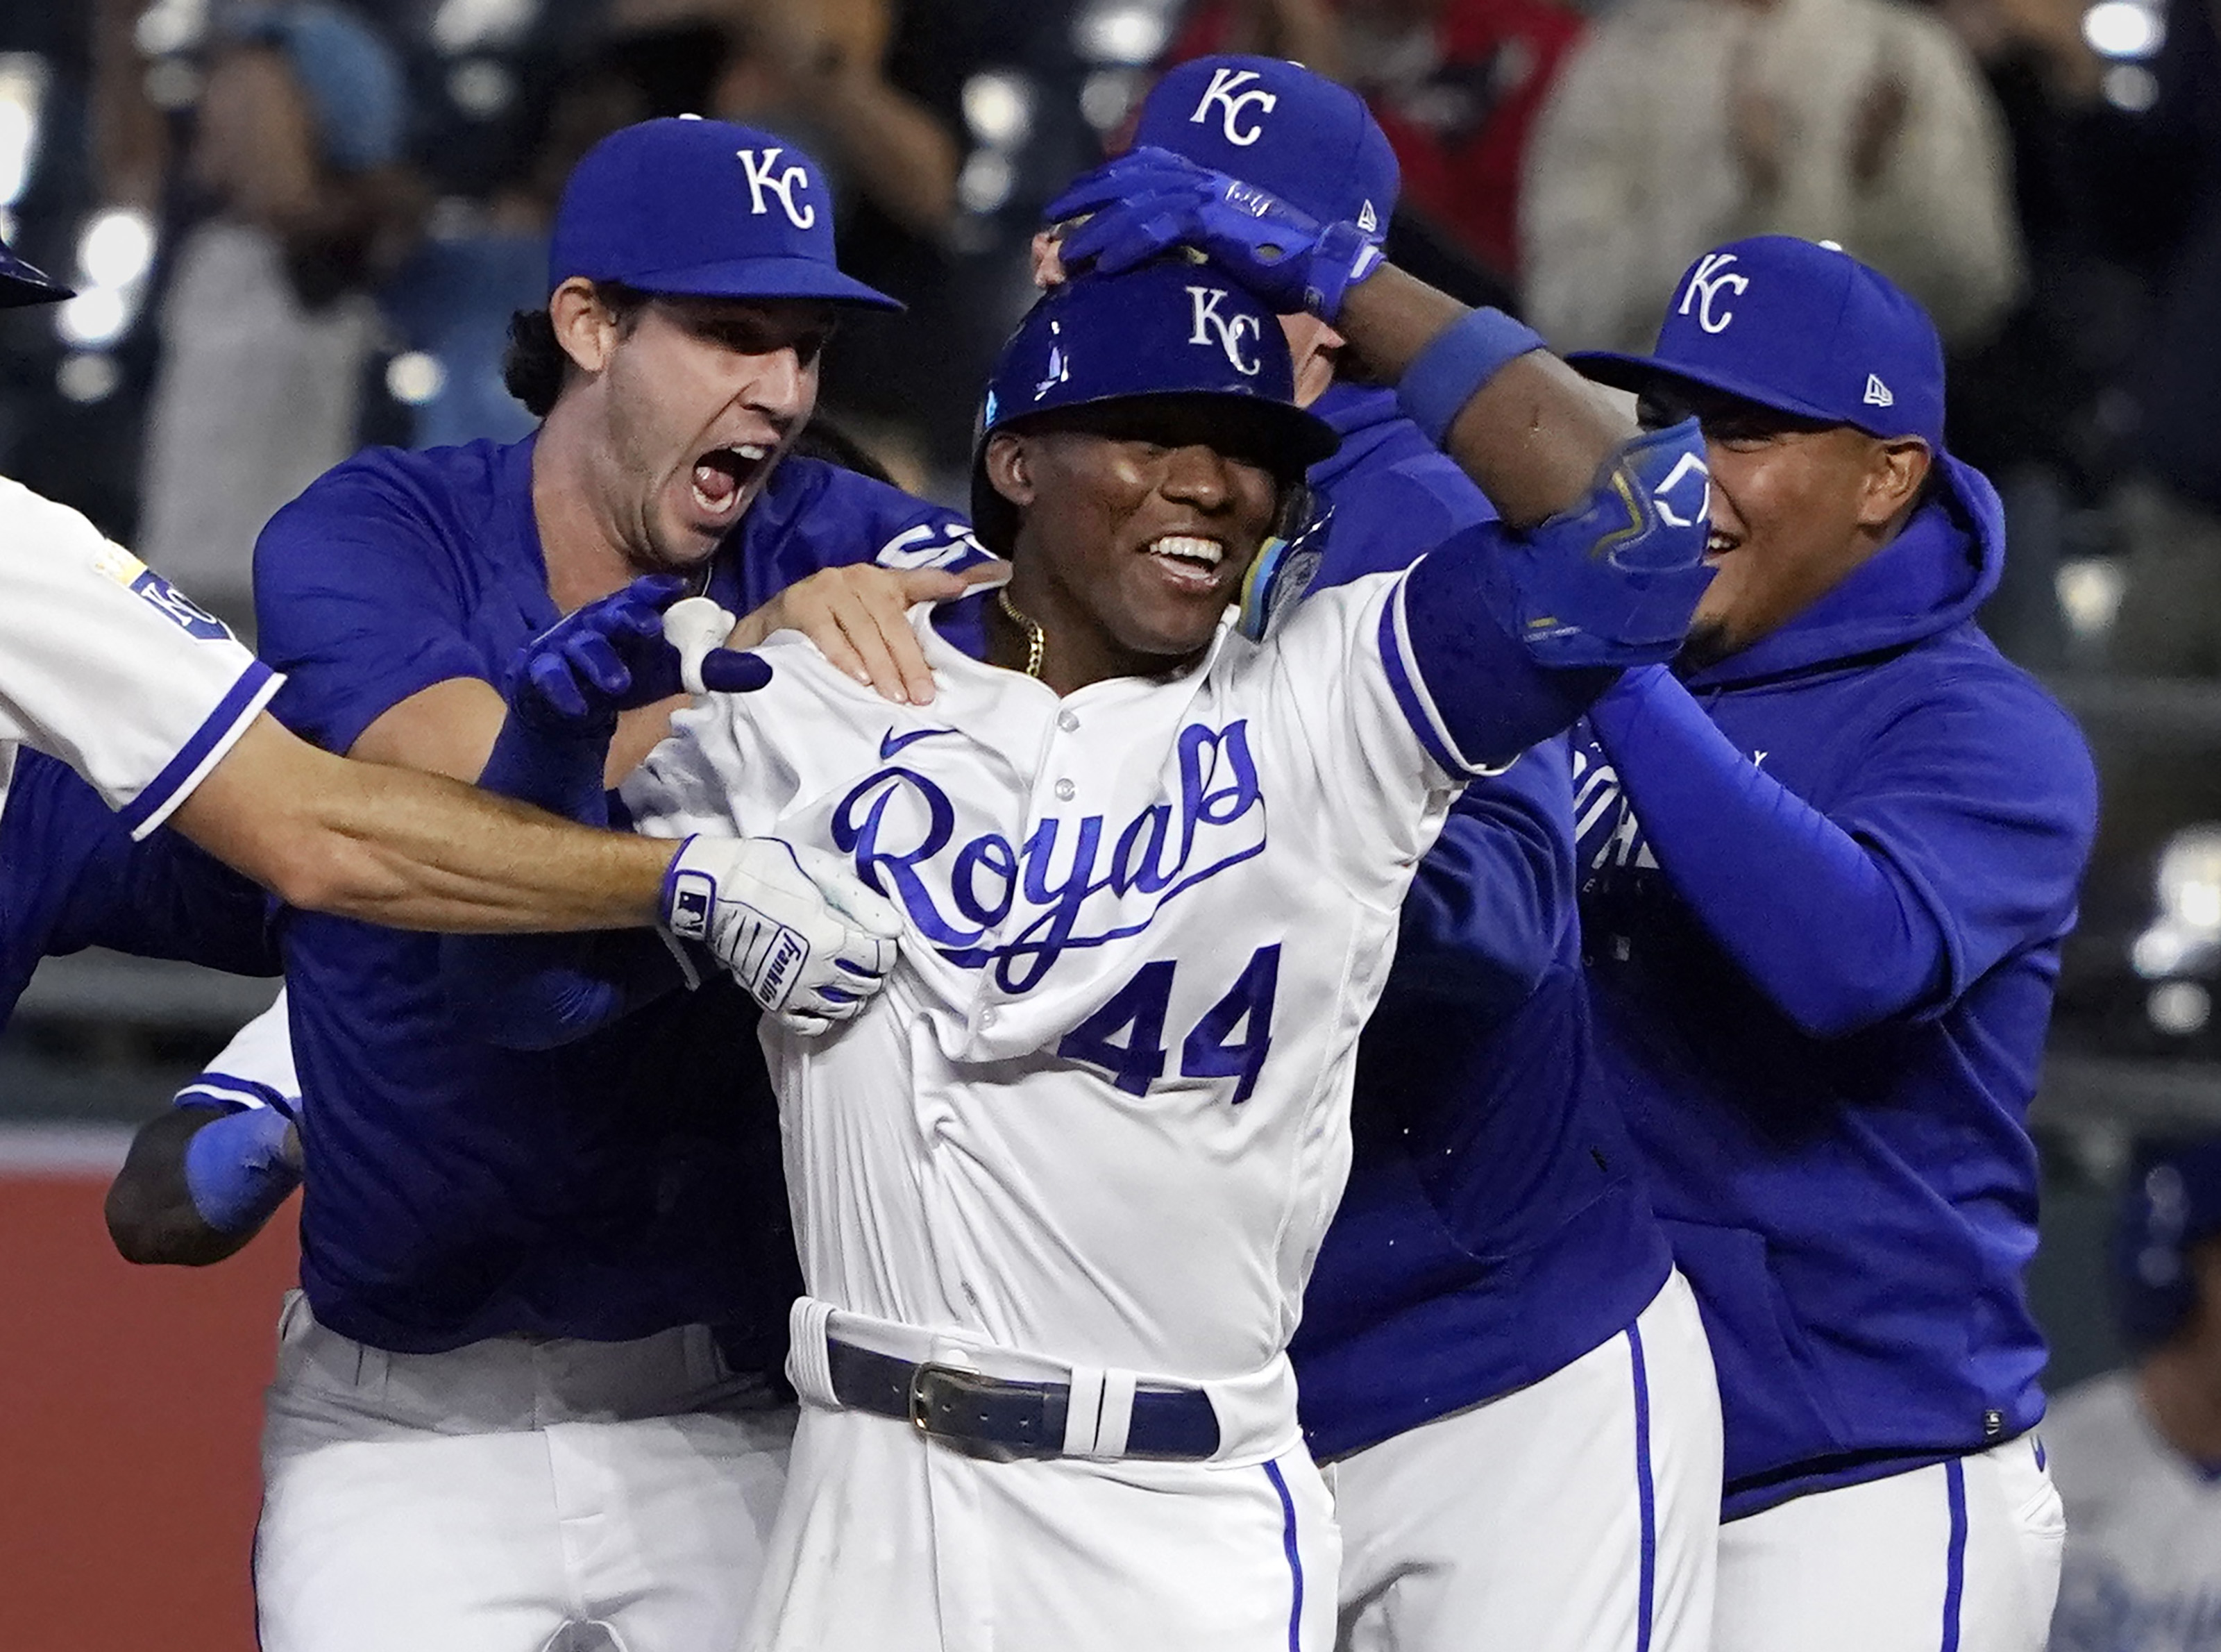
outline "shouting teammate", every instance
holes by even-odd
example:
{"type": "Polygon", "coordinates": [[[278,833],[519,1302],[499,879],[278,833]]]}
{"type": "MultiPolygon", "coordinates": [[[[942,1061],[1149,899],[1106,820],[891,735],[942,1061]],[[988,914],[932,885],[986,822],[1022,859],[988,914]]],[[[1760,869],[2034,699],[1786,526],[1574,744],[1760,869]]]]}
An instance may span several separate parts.
{"type": "MultiPolygon", "coordinates": [[[[732,1054],[752,1007],[722,982],[672,998],[591,1044],[553,1053],[494,1051],[464,1034],[439,986],[435,949],[387,929],[298,917],[285,936],[304,1168],[303,1295],[286,1308],[263,1447],[266,1494],[255,1559],[265,1647],[535,1652],[570,1625],[597,1624],[632,1647],[729,1646],[753,1592],[792,1423],[769,1384],[795,1282],[773,1117],[760,1067],[732,1054]]],[[[547,310],[519,318],[510,383],[544,422],[527,442],[357,456],[273,518],[256,554],[261,640],[290,675],[275,710],[321,744],[401,767],[496,780],[504,668],[535,633],[593,654],[597,641],[566,615],[644,573],[664,573],[663,601],[691,584],[748,618],[741,634],[804,624],[854,673],[903,692],[904,609],[966,583],[924,565],[977,554],[960,519],[866,479],[786,453],[813,408],[818,353],[842,305],[889,302],[837,270],[823,174],[781,140],[714,122],[659,121],[618,132],[579,163],[557,215],[547,310]]],[[[265,1217],[291,1180],[276,1123],[209,1107],[190,1111],[118,1183],[158,1243],[219,1248],[265,1217]]],[[[813,990],[785,1009],[852,1013],[817,995],[818,972],[882,949],[868,925],[835,915],[802,966],[813,990]]],[[[751,964],[766,979],[787,970],[821,912],[758,926],[751,964]]],[[[729,927],[747,923],[727,888],[678,877],[673,896],[729,927]]],[[[659,736],[664,708],[629,704],[615,743],[637,754],[659,736]]],[[[782,848],[767,861],[742,852],[767,881],[816,888],[782,848]]],[[[661,656],[634,698],[660,704],[678,684],[661,656]]],[[[651,942],[673,981],[683,965],[651,942]]]]}
{"type": "MultiPolygon", "coordinates": [[[[345,762],[297,739],[264,710],[283,680],[237,643],[222,625],[72,510],[0,478],[0,796],[9,797],[2,875],[26,885],[0,926],[0,1019],[4,1019],[41,955],[94,942],[236,967],[262,954],[260,902],[174,844],[134,845],[166,824],[299,907],[429,929],[586,929],[644,925],[664,918],[666,876],[674,859],[613,834],[591,835],[437,779],[345,762]]],[[[819,904],[815,891],[782,893],[753,881],[750,850],[730,844],[688,846],[679,857],[806,923],[819,904]]],[[[71,293],[0,246],[0,307],[58,302],[71,293]]],[[[729,932],[710,938],[729,957],[745,938],[729,932]]]]}
{"type": "MultiPolygon", "coordinates": [[[[1560,738],[1467,788],[1419,868],[1402,912],[1396,967],[1358,1048],[1350,1181],[1304,1295],[1304,1318],[1292,1347],[1308,1442],[1326,1467],[1342,1541],[1341,1642],[1351,1649],[1517,1647],[1523,1652],[1670,1652],[1709,1645],[1720,1472],[1718,1403],[1702,1321],[1649,1207],[1625,1129],[1591,1059],[1578,933],[1568,750],[1560,738]]],[[[1321,219],[1385,228],[1398,192],[1394,154],[1360,97],[1295,64],[1260,57],[1209,57],[1168,72],[1143,102],[1134,141],[1241,177],[1321,219]]],[[[1393,391],[1338,376],[1341,336],[1309,314],[1281,317],[1297,365],[1297,396],[1338,431],[1342,447],[1309,472],[1316,520],[1286,573],[1300,581],[1315,551],[1314,591],[1403,566],[1494,511],[1479,489],[1401,410],[1393,391]]]]}
{"type": "MultiPolygon", "coordinates": [[[[1704,467],[1683,435],[1632,441],[1523,327],[1457,304],[1391,269],[1355,225],[1323,226],[1293,210],[1134,217],[1106,197],[1067,253],[1115,263],[1043,298],[1004,351],[986,398],[974,481],[974,522],[1014,570],[993,606],[912,615],[942,687],[931,707],[881,706],[798,641],[772,640],[773,689],[687,714],[623,793],[644,827],[759,826],[841,856],[903,910],[904,948],[888,997],[813,1051],[770,1031],[804,1274],[787,1367],[805,1406],[765,1596],[745,1645],[780,1649],[1330,1645],[1335,1541],[1325,1493],[1301,1446],[1286,1348],[1304,1279],[1347,1169],[1348,1082],[1357,1031],[1381,986],[1410,872],[1462,781],[1566,723],[1622,664],[1672,652],[1699,587],[1704,467]],[[1217,266],[1158,257],[1166,228],[1208,247],[1286,310],[1310,303],[1411,393],[1518,528],[1476,527],[1404,573],[1375,575],[1311,599],[1261,646],[1223,623],[1289,487],[1334,441],[1326,426],[1293,408],[1292,362],[1273,313],[1217,266]]],[[[520,948],[454,947],[484,971],[520,948]]]]}
{"type": "Polygon", "coordinates": [[[1576,774],[1586,881],[1581,906],[1601,1055],[1651,1173],[1655,1205],[1704,1310],[1719,1372],[1727,1462],[1715,1636],[1719,1652],[2034,1652],[2043,1645],[2059,1572],[2060,1511],[2036,1436],[2044,1352],[2022,1280],[2036,1242],[2037,1164],[2026,1126],[2060,954],[2095,822],[2093,765],[2071,719],[1974,627],[2005,554],[1999,503],[1986,481],[1944,452],[1942,349],[1926,315],[1885,278],[1836,248],[1779,236],[1718,247],[1688,271],[1650,357],[1578,357],[1584,372],[1642,395],[1646,424],[1700,419],[1713,468],[1712,583],[1676,665],[1630,673],[1592,709],[1576,774]]]}

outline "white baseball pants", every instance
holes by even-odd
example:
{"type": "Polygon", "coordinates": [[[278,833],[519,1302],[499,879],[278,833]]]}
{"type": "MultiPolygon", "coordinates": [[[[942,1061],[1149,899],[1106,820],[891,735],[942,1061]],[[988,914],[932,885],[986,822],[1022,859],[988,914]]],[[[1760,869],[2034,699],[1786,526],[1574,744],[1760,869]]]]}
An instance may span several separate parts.
{"type": "MultiPolygon", "coordinates": [[[[1704,1652],[1711,1639],[1722,1468],[1721,1424],[1714,1365],[1692,1292],[1677,1271],[1629,1330],[1530,1386],[1410,1430],[1324,1468],[1344,1546],[1339,1643],[1343,1652],[1704,1652]]],[[[1807,1651],[1800,1642],[1772,1642],[1767,1652],[1807,1651]]]]}
{"type": "Polygon", "coordinates": [[[1329,1497],[1300,1442],[1278,1459],[1240,1465],[1071,1459],[985,1461],[926,1437],[900,1420],[804,1403],[795,1438],[789,1494],[774,1536],[759,1605],[742,1644],[748,1652],[1325,1652],[1332,1644],[1336,1543],[1329,1497]]]}
{"type": "Polygon", "coordinates": [[[763,1568],[764,1547],[784,1481],[793,1412],[763,1407],[761,1386],[725,1367],[706,1329],[691,1325],[625,1344],[501,1338],[438,1355],[405,1355],[366,1347],[318,1325],[297,1292],[281,1317],[277,1377],[268,1394],[263,1454],[266,1494],[254,1555],[260,1643],[265,1652],[530,1652],[577,1646],[614,1647],[617,1652],[726,1652],[735,1645],[763,1568]]]}
{"type": "Polygon", "coordinates": [[[1967,1457],[1842,1489],[1812,1493],[1722,1526],[1715,1645],[1720,1652],[2043,1652],[2057,1591],[2065,1526],[2060,1500],[2032,1434],[1967,1457]]]}

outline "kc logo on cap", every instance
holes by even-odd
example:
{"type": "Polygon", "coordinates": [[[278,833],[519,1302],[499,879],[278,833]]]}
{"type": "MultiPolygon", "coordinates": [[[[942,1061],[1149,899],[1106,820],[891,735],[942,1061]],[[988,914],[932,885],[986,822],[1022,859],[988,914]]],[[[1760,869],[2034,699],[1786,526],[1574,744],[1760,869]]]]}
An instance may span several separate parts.
{"type": "Polygon", "coordinates": [[[1221,314],[1219,307],[1229,297],[1226,290],[1192,285],[1186,287],[1193,309],[1193,329],[1189,343],[1207,347],[1213,342],[1212,333],[1230,365],[1245,376],[1254,377],[1261,371],[1262,361],[1254,353],[1245,355],[1242,345],[1245,338],[1254,342],[1261,337],[1261,324],[1255,316],[1238,314],[1229,318],[1221,314]]]}
{"type": "Polygon", "coordinates": [[[1220,106],[1223,131],[1228,142],[1242,148],[1255,144],[1263,135],[1261,118],[1244,127],[1241,124],[1245,109],[1254,103],[1258,107],[1261,116],[1275,110],[1279,98],[1272,91],[1249,84],[1262,78],[1255,71],[1222,66],[1216,69],[1207,87],[1189,120],[1192,124],[1204,124],[1213,104],[1220,106]]]}
{"type": "Polygon", "coordinates": [[[1738,297],[1749,290],[1749,278],[1726,268],[1737,261],[1735,253],[1717,252],[1706,254],[1692,271],[1677,313],[1689,316],[1692,301],[1698,305],[1697,318],[1705,333],[1717,335],[1734,321],[1734,310],[1724,309],[1716,317],[1712,307],[1722,289],[1728,289],[1738,297]]]}
{"type": "Polygon", "coordinates": [[[763,216],[768,211],[765,197],[767,191],[775,196],[788,221],[798,229],[808,230],[816,222],[816,205],[805,201],[798,211],[795,197],[796,191],[807,189],[810,181],[807,170],[800,165],[791,165],[781,170],[775,170],[785,148],[774,147],[762,150],[760,162],[756,150],[744,147],[735,152],[742,165],[751,194],[753,215],[763,216]]]}

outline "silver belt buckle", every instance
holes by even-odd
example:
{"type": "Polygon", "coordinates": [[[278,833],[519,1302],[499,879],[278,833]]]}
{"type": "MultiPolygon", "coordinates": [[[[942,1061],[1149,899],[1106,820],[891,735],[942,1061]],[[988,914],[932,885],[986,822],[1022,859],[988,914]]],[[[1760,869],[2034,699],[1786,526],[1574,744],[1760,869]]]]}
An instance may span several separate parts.
{"type": "Polygon", "coordinates": [[[957,1380],[973,1374],[954,1366],[928,1361],[918,1362],[913,1368],[908,1389],[908,1417],[912,1428],[922,1436],[933,1435],[929,1386],[937,1379],[957,1380]]]}

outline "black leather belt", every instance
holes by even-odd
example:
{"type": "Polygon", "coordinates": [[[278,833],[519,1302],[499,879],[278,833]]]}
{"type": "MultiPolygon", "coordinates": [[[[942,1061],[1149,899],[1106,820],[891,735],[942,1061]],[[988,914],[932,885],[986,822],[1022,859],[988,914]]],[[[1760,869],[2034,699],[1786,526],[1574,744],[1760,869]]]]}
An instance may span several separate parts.
{"type": "MultiPolygon", "coordinates": [[[[985,1455],[1053,1457],[1063,1455],[1071,1394],[1068,1384],[1005,1380],[940,1363],[909,1361],[827,1337],[832,1391],[843,1406],[910,1422],[920,1432],[985,1455]]],[[[1200,1390],[1144,1386],[1135,1393],[1123,1456],[1171,1461],[1204,1461],[1217,1454],[1220,1442],[1217,1418],[1207,1395],[1200,1390]]]]}

